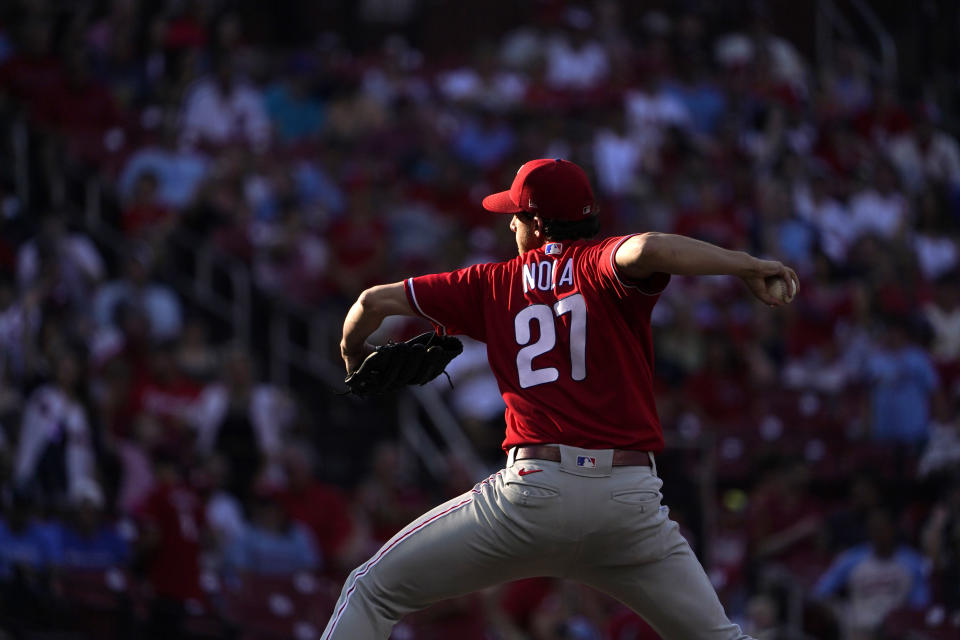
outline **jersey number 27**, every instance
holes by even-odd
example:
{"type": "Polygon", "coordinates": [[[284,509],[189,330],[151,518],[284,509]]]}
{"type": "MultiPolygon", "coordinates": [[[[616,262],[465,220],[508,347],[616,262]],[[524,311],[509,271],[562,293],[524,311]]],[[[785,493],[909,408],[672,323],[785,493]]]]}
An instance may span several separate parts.
{"type": "Polygon", "coordinates": [[[586,378],[586,306],[582,295],[578,293],[559,300],[551,307],[545,304],[535,304],[527,307],[517,313],[514,323],[516,341],[521,347],[516,358],[520,387],[527,388],[555,381],[559,378],[559,370],[553,366],[533,370],[532,363],[534,358],[550,351],[556,346],[556,327],[555,318],[571,313],[570,333],[571,378],[577,382],[586,378]],[[539,340],[529,345],[532,336],[531,324],[535,320],[539,326],[539,340]]]}

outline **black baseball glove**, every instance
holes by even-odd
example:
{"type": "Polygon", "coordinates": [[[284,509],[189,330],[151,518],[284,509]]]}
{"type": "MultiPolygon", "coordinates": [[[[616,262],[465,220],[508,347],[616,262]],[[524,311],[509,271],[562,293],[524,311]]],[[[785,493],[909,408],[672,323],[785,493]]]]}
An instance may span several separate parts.
{"type": "Polygon", "coordinates": [[[429,332],[417,336],[405,342],[391,343],[377,347],[374,352],[367,356],[358,368],[345,378],[345,382],[351,393],[362,396],[394,391],[403,386],[415,384],[421,385],[440,375],[451,361],[462,352],[463,346],[459,339],[447,336],[439,336],[435,333],[429,332]]]}

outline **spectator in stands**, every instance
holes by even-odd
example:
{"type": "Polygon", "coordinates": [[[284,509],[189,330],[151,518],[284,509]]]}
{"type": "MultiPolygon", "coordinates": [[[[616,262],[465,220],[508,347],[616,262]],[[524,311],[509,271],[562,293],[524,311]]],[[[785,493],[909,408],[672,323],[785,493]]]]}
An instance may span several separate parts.
{"type": "Polygon", "coordinates": [[[213,539],[214,546],[221,554],[237,541],[246,526],[242,503],[227,490],[229,468],[227,463],[221,455],[211,455],[206,461],[200,475],[202,479],[201,484],[205,501],[205,520],[213,539]]]}
{"type": "Polygon", "coordinates": [[[201,79],[192,89],[186,99],[183,111],[183,142],[189,145],[214,148],[230,144],[242,144],[258,150],[266,150],[271,140],[270,122],[265,109],[261,92],[238,77],[230,54],[223,54],[216,60],[214,76],[201,79]]]}
{"type": "Polygon", "coordinates": [[[942,390],[934,396],[930,428],[930,437],[917,465],[917,472],[920,477],[935,476],[949,472],[960,467],[960,410],[960,403],[957,398],[946,391],[942,390]]]}
{"type": "Polygon", "coordinates": [[[163,242],[175,222],[174,214],[168,207],[160,203],[158,199],[158,179],[156,174],[149,170],[142,170],[138,176],[134,185],[132,195],[121,215],[121,225],[128,239],[150,241],[156,246],[163,242]]]}
{"type": "Polygon", "coordinates": [[[505,120],[489,110],[483,109],[467,119],[453,141],[453,151],[465,162],[482,170],[488,170],[498,166],[511,152],[515,144],[515,135],[505,120]]]}
{"type": "Polygon", "coordinates": [[[218,355],[211,345],[207,325],[200,317],[193,317],[186,320],[176,351],[176,357],[179,370],[192,380],[199,383],[208,382],[215,376],[218,365],[218,355]]]}
{"type": "Polygon", "coordinates": [[[325,106],[315,92],[313,62],[303,56],[292,59],[286,76],[267,87],[264,93],[265,108],[279,143],[287,145],[308,142],[317,138],[322,130],[325,120],[325,106]]]}
{"type": "Polygon", "coordinates": [[[177,211],[183,210],[191,203],[198,188],[205,177],[210,165],[209,159],[204,155],[187,147],[180,146],[178,139],[180,129],[172,121],[163,123],[158,143],[139,148],[130,156],[119,177],[118,188],[119,194],[124,201],[131,201],[135,195],[135,189],[141,176],[151,172],[157,180],[156,201],[158,205],[177,211]]]}
{"type": "Polygon", "coordinates": [[[291,442],[284,447],[282,461],[286,484],[275,496],[289,518],[308,527],[323,558],[326,571],[337,576],[350,570],[360,560],[363,553],[363,542],[360,528],[356,522],[349,503],[341,490],[335,486],[323,483],[316,479],[313,460],[309,448],[302,442],[291,442]]]}
{"type": "Polygon", "coordinates": [[[818,541],[823,521],[823,510],[819,501],[809,489],[809,472],[804,462],[800,459],[773,458],[768,461],[767,472],[752,493],[749,502],[750,556],[761,567],[769,567],[778,575],[785,569],[803,582],[812,581],[811,570],[816,570],[820,555],[818,541]]]}
{"type": "Polygon", "coordinates": [[[918,552],[906,545],[898,543],[898,533],[892,513],[882,508],[872,512],[868,520],[869,542],[852,548],[841,554],[814,587],[813,596],[822,599],[833,597],[846,590],[847,596],[841,619],[846,622],[851,638],[869,638],[890,611],[905,605],[916,608],[929,604],[928,563],[918,552]]]}
{"type": "Polygon", "coordinates": [[[923,549],[932,564],[935,592],[943,603],[952,609],[960,605],[960,479],[954,466],[954,477],[944,484],[944,493],[934,506],[922,532],[923,549]]]}
{"type": "Polygon", "coordinates": [[[597,88],[608,77],[610,65],[608,54],[603,45],[592,37],[590,31],[594,23],[594,18],[587,9],[580,7],[571,7],[565,10],[564,19],[567,27],[565,31],[555,33],[548,39],[545,50],[546,68],[546,81],[548,86],[558,90],[583,91],[597,88]]]}
{"type": "Polygon", "coordinates": [[[880,499],[881,491],[875,479],[866,474],[858,474],[850,484],[847,500],[842,507],[833,512],[827,519],[828,534],[829,538],[828,542],[830,550],[836,552],[867,542],[868,537],[867,523],[869,514],[881,505],[880,499]]]}
{"type": "MultiPolygon", "coordinates": [[[[39,333],[42,316],[39,306],[43,295],[42,289],[38,288],[27,292],[18,298],[13,280],[0,273],[0,370],[8,382],[23,381],[28,372],[30,353],[39,333]]],[[[0,409],[0,415],[5,413],[0,409]]]]}
{"type": "Polygon", "coordinates": [[[412,479],[411,461],[405,449],[393,442],[386,441],[378,444],[372,454],[370,474],[357,489],[355,500],[362,514],[370,524],[373,541],[379,544],[388,540],[408,522],[425,511],[426,497],[412,479]]]}
{"type": "Polygon", "coordinates": [[[228,570],[236,572],[248,572],[260,575],[289,575],[302,571],[314,571],[321,566],[322,560],[311,534],[304,525],[290,519],[286,514],[276,495],[272,491],[258,489],[249,503],[250,521],[224,551],[225,566],[228,570]]]}
{"type": "Polygon", "coordinates": [[[295,416],[295,409],[292,401],[284,391],[272,385],[256,381],[250,354],[237,346],[227,350],[223,359],[220,380],[207,386],[197,400],[192,420],[197,432],[199,452],[205,455],[217,452],[229,463],[229,488],[234,495],[242,500],[249,494],[253,480],[265,465],[277,461],[281,450],[283,433],[290,427],[295,416]]]}
{"type": "Polygon", "coordinates": [[[123,277],[102,284],[93,300],[94,317],[100,326],[109,326],[116,316],[116,309],[121,305],[137,307],[144,313],[149,322],[150,337],[157,342],[175,339],[181,331],[183,313],[180,301],[173,289],[166,285],[151,280],[152,255],[149,247],[139,246],[130,248],[125,260],[123,277]]]}
{"type": "Polygon", "coordinates": [[[888,152],[893,163],[897,167],[908,190],[917,192],[929,185],[945,187],[952,196],[960,186],[960,147],[955,138],[945,131],[937,127],[931,105],[924,105],[919,110],[915,128],[904,132],[889,141],[888,152]]]}
{"type": "Polygon", "coordinates": [[[812,226],[817,231],[820,247],[834,264],[841,264],[845,261],[848,249],[855,239],[857,231],[847,208],[830,194],[832,182],[824,167],[815,167],[810,178],[809,185],[801,182],[794,185],[794,207],[800,219],[812,226]]]}
{"type": "Polygon", "coordinates": [[[15,463],[14,480],[18,487],[35,486],[43,497],[55,503],[64,500],[86,483],[94,483],[96,472],[92,435],[81,389],[82,381],[81,361],[77,353],[63,352],[57,358],[55,380],[35,390],[25,407],[21,426],[15,463]]]}
{"type": "Polygon", "coordinates": [[[196,493],[185,481],[179,452],[160,450],[153,455],[157,486],[136,511],[141,531],[138,551],[155,595],[150,612],[150,636],[159,639],[180,637],[186,613],[187,601],[203,598],[199,582],[201,537],[204,524],[202,503],[196,493]]]}
{"type": "Polygon", "coordinates": [[[28,493],[14,491],[4,495],[2,516],[0,520],[0,619],[3,625],[0,629],[18,635],[22,635],[25,629],[37,628],[49,622],[51,596],[51,578],[62,557],[62,548],[56,530],[36,519],[36,499],[28,493]]]}
{"type": "Polygon", "coordinates": [[[60,212],[51,212],[44,217],[38,235],[22,245],[17,256],[17,277],[22,291],[41,285],[49,300],[62,305],[70,305],[79,311],[81,318],[88,307],[90,296],[105,274],[105,268],[101,255],[89,238],[83,233],[67,231],[66,214],[60,212]]]}
{"type": "Polygon", "coordinates": [[[960,295],[957,291],[955,273],[949,273],[940,277],[934,284],[932,299],[927,302],[923,309],[925,319],[932,331],[931,353],[944,380],[944,388],[950,388],[952,382],[960,376],[960,295]]]}
{"type": "Polygon", "coordinates": [[[3,516],[0,520],[0,584],[7,586],[19,579],[25,579],[29,582],[46,572],[50,572],[61,564],[63,556],[61,540],[56,530],[45,524],[36,517],[36,496],[29,491],[15,490],[4,495],[3,516]]]}
{"type": "Polygon", "coordinates": [[[932,281],[952,273],[960,263],[960,250],[957,243],[956,234],[958,226],[956,217],[949,207],[943,194],[935,189],[929,188],[924,190],[916,200],[916,221],[912,245],[921,271],[927,280],[932,281]]]}
{"type": "Polygon", "coordinates": [[[929,417],[931,397],[938,384],[938,377],[927,354],[911,337],[911,328],[907,320],[895,318],[888,321],[880,340],[873,348],[866,361],[864,374],[871,387],[872,435],[877,441],[892,441],[915,446],[921,445],[927,438],[929,431],[929,417]]]}
{"type": "Polygon", "coordinates": [[[120,535],[116,525],[105,520],[105,506],[103,493],[98,485],[86,480],[71,494],[72,518],[62,529],[62,566],[66,569],[104,569],[122,567],[130,560],[130,551],[127,541],[120,535]]]}
{"type": "Polygon", "coordinates": [[[48,104],[40,111],[49,126],[63,135],[68,153],[78,159],[93,162],[104,162],[111,153],[119,152],[126,142],[123,130],[123,116],[109,88],[92,76],[88,55],[83,49],[75,48],[68,50],[64,68],[64,82],[60,85],[48,104]]]}
{"type": "Polygon", "coordinates": [[[858,234],[875,234],[890,241],[902,236],[909,212],[908,201],[898,188],[896,169],[887,162],[881,160],[874,171],[875,175],[856,193],[850,198],[850,211],[851,221],[858,234]]]}

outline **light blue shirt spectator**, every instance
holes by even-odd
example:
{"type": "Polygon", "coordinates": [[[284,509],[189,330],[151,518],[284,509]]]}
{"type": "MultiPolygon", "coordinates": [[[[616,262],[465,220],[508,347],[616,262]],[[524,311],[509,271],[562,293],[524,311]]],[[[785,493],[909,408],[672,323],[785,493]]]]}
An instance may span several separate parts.
{"type": "Polygon", "coordinates": [[[285,532],[281,533],[250,525],[245,527],[240,535],[226,548],[224,560],[227,568],[236,571],[250,572],[262,575],[288,575],[301,571],[311,571],[320,568],[320,559],[315,544],[310,534],[302,524],[294,523],[289,526],[285,532]]]}
{"type": "Polygon", "coordinates": [[[511,128],[502,122],[489,120],[485,122],[473,120],[466,124],[454,141],[454,145],[457,155],[467,162],[482,169],[493,167],[510,153],[514,146],[515,139],[511,128]]]}
{"type": "Polygon", "coordinates": [[[62,533],[62,563],[64,567],[79,569],[104,569],[125,565],[129,557],[129,547],[127,543],[119,534],[114,526],[103,525],[89,535],[85,535],[69,527],[65,527],[62,533]]]}
{"type": "Polygon", "coordinates": [[[177,338],[182,327],[183,313],[181,304],[175,292],[165,285],[150,283],[138,288],[126,280],[118,280],[101,286],[93,301],[94,318],[98,325],[104,327],[113,325],[115,311],[121,303],[135,306],[141,309],[149,320],[151,336],[159,341],[177,338]]]}
{"type": "Polygon", "coordinates": [[[928,437],[930,398],[938,383],[938,378],[929,356],[919,347],[908,345],[897,348],[876,351],[867,358],[866,367],[867,378],[872,383],[871,404],[874,438],[883,441],[894,441],[912,444],[921,444],[928,437]]]}
{"type": "Polygon", "coordinates": [[[35,521],[28,523],[17,531],[5,521],[0,518],[0,577],[10,576],[15,566],[21,565],[34,570],[45,570],[61,565],[63,557],[61,536],[59,528],[35,521]]]}
{"type": "Polygon", "coordinates": [[[667,83],[664,88],[667,94],[682,102],[690,114],[690,120],[693,130],[702,134],[711,135],[715,133],[726,108],[726,100],[723,93],[710,83],[704,81],[687,84],[667,83]]]}
{"type": "Polygon", "coordinates": [[[152,172],[157,178],[157,198],[160,203],[175,210],[181,210],[190,204],[199,185],[206,175],[209,167],[209,160],[202,154],[191,151],[177,151],[162,147],[148,147],[134,153],[122,171],[118,185],[122,199],[129,198],[139,176],[144,172],[152,172]]]}
{"type": "Polygon", "coordinates": [[[264,96],[264,104],[275,133],[281,142],[288,143],[306,139],[317,135],[321,132],[325,119],[325,111],[323,103],[305,92],[298,96],[287,83],[278,83],[266,89],[264,96]]]}

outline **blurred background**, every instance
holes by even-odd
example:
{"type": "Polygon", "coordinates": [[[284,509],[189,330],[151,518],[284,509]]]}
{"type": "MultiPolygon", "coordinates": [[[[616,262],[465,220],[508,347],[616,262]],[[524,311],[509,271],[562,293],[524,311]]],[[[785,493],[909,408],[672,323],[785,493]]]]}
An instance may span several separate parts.
{"type": "MultiPolygon", "coordinates": [[[[506,187],[522,161],[539,157],[568,157],[592,175],[606,234],[657,230],[681,233],[786,261],[803,282],[800,298],[784,310],[765,310],[730,278],[674,279],[655,310],[657,397],[669,448],[657,461],[670,505],[733,618],[758,639],[960,639],[960,292],[958,288],[960,11],[953,0],[752,2],[742,1],[457,2],[440,0],[8,0],[0,5],[0,638],[319,638],[345,574],[412,518],[502,467],[503,406],[479,343],[469,343],[445,381],[364,402],[343,396],[338,345],[343,314],[364,286],[511,256],[515,249],[506,218],[483,213],[480,197],[506,187]]],[[[536,578],[438,605],[399,624],[393,638],[637,640],[658,637],[618,603],[572,583],[536,578]]],[[[400,339],[428,329],[418,321],[389,322],[376,339],[400,339]]]]}

